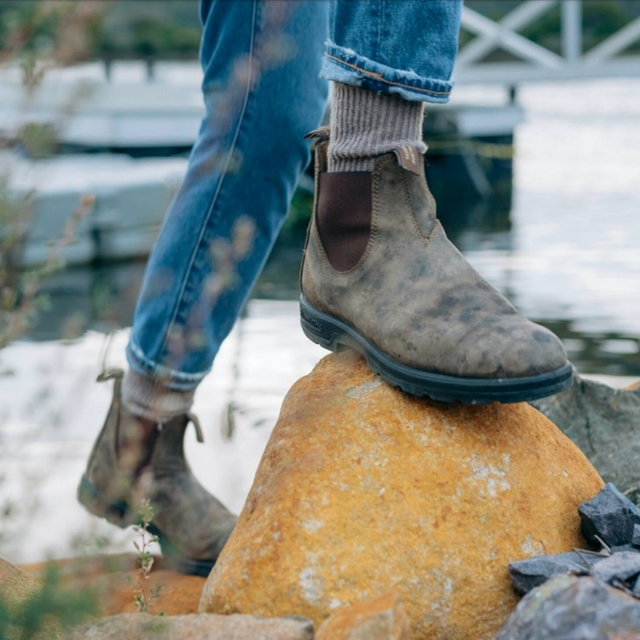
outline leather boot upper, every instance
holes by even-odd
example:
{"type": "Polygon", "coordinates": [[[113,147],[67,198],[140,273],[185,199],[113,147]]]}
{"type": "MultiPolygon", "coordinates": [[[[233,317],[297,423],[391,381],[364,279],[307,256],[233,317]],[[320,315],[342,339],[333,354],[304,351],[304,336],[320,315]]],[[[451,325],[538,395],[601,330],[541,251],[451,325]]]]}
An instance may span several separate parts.
{"type": "Polygon", "coordinates": [[[120,402],[121,372],[114,370],[101,378],[114,378],[113,399],[103,428],[92,450],[85,475],[99,499],[85,505],[97,515],[102,515],[123,527],[139,521],[137,510],[142,500],[148,500],[154,509],[153,524],[185,557],[216,560],[235,524],[236,518],[197,481],[188,464],[184,452],[184,434],[191,421],[198,432],[198,439],[202,442],[202,434],[196,416],[179,416],[161,426],[149,448],[127,455],[119,448],[120,430],[134,428],[137,418],[120,402]],[[122,507],[119,517],[115,518],[112,507],[115,503],[122,507]]]}
{"type": "Polygon", "coordinates": [[[370,193],[362,193],[363,200],[371,203],[370,230],[366,244],[357,260],[348,268],[331,256],[319,228],[319,204],[336,199],[321,190],[332,187],[332,180],[324,180],[326,141],[316,147],[316,196],[313,216],[310,224],[301,275],[302,293],[313,306],[350,324],[380,349],[399,362],[422,370],[454,376],[491,378],[524,377],[552,371],[566,364],[566,354],[560,340],[548,330],[526,319],[497,291],[478,274],[448,239],[436,216],[435,202],[427,185],[422,162],[417,174],[403,168],[394,153],[380,156],[370,177],[370,193]]]}

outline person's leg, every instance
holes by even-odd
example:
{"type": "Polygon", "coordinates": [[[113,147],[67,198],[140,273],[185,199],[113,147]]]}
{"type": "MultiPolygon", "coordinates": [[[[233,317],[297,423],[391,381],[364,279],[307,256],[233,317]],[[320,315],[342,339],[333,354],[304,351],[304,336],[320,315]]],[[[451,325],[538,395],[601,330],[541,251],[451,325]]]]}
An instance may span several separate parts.
{"type": "Polygon", "coordinates": [[[105,371],[100,378],[115,379],[113,401],[102,431],[94,447],[79,492],[79,499],[89,510],[123,527],[136,521],[135,504],[141,496],[149,499],[155,510],[153,525],[158,531],[163,550],[181,571],[207,575],[234,525],[235,518],[199,485],[183,458],[182,439],[188,424],[198,422],[189,412],[195,388],[209,370],[220,345],[230,331],[266,259],[287,212],[299,175],[310,159],[302,135],[319,124],[325,109],[328,84],[319,77],[323,42],[327,36],[327,3],[251,0],[241,2],[218,0],[201,2],[203,26],[201,57],[204,72],[203,91],[206,111],[182,187],[167,213],[158,241],[150,257],[135,316],[127,356],[131,368],[122,379],[123,371],[105,371]]]}
{"type": "Polygon", "coordinates": [[[426,150],[422,140],[423,102],[447,103],[452,87],[451,77],[456,55],[462,2],[457,0],[405,0],[401,2],[338,1],[331,3],[330,24],[330,39],[327,43],[323,64],[323,75],[335,82],[332,105],[331,138],[328,153],[328,171],[372,170],[375,156],[397,148],[412,147],[420,154],[426,150]]]}
{"type": "Polygon", "coordinates": [[[422,136],[422,102],[446,103],[451,91],[451,76],[456,54],[461,5],[457,0],[405,0],[401,2],[338,0],[331,4],[330,33],[323,64],[323,75],[334,83],[330,129],[313,133],[321,140],[316,150],[317,197],[303,264],[301,310],[303,329],[312,340],[330,349],[344,343],[362,352],[372,368],[390,383],[411,393],[441,400],[475,403],[530,400],[555,393],[571,384],[572,370],[560,341],[550,332],[524,319],[511,304],[478,275],[448,240],[436,217],[435,204],[425,181],[422,136]]]}
{"type": "Polygon", "coordinates": [[[326,37],[327,9],[326,2],[251,1],[241,2],[202,2],[204,32],[201,55],[205,76],[203,84],[206,112],[184,183],[165,220],[161,234],[151,256],[136,311],[127,356],[131,369],[123,384],[124,402],[138,413],[155,420],[187,411],[195,388],[210,369],[220,345],[230,331],[266,259],[284,219],[299,175],[310,159],[303,135],[322,120],[328,90],[326,81],[319,78],[322,44],[326,37]]]}

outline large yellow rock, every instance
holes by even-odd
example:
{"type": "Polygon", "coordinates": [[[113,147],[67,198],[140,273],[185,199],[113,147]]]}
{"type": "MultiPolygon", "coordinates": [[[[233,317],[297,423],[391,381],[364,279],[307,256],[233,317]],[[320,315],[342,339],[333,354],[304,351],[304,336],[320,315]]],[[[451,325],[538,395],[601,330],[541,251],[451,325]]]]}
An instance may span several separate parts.
{"type": "Polygon", "coordinates": [[[587,545],[581,536],[577,505],[598,493],[603,481],[581,452],[547,419],[527,404],[474,407],[442,404],[413,398],[384,384],[350,351],[323,359],[312,373],[295,384],[286,398],[238,524],[206,584],[200,607],[202,612],[255,614],[269,616],[296,614],[313,619],[317,626],[338,608],[396,592],[402,599],[411,622],[413,640],[480,640],[492,638],[517,603],[507,570],[508,562],[541,553],[556,553],[587,545]]]}

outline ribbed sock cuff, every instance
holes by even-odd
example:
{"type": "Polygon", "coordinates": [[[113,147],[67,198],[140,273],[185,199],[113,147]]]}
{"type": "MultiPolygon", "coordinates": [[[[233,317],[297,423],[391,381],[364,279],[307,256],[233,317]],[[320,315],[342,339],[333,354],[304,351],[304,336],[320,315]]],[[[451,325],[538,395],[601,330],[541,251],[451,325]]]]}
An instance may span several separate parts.
{"type": "Polygon", "coordinates": [[[414,146],[420,154],[427,150],[422,138],[424,103],[406,100],[395,95],[380,95],[368,90],[341,83],[334,83],[334,88],[331,106],[331,134],[328,150],[328,172],[361,171],[370,171],[374,168],[376,156],[390,151],[397,147],[414,146]]]}
{"type": "Polygon", "coordinates": [[[175,417],[189,412],[192,406],[195,393],[195,389],[185,391],[170,389],[156,379],[141,374],[129,368],[124,377],[122,385],[122,401],[129,411],[138,416],[160,423],[165,423],[175,417]]]}

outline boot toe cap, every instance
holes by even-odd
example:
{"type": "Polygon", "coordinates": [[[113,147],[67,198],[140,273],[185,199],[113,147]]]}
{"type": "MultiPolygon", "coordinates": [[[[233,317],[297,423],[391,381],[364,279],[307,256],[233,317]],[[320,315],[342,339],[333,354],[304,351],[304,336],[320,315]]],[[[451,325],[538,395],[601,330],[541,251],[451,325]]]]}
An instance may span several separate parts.
{"type": "Polygon", "coordinates": [[[472,378],[522,378],[540,375],[558,370],[567,363],[567,357],[562,342],[549,330],[526,319],[518,314],[499,318],[485,318],[472,328],[468,328],[462,339],[451,338],[449,347],[441,350],[436,366],[437,370],[447,375],[472,378]]]}
{"type": "Polygon", "coordinates": [[[563,345],[559,338],[548,329],[527,320],[521,319],[525,321],[521,325],[502,341],[496,355],[497,370],[502,377],[526,377],[540,375],[555,371],[567,364],[567,355],[563,345]]]}

